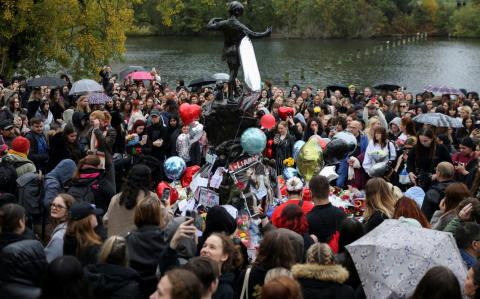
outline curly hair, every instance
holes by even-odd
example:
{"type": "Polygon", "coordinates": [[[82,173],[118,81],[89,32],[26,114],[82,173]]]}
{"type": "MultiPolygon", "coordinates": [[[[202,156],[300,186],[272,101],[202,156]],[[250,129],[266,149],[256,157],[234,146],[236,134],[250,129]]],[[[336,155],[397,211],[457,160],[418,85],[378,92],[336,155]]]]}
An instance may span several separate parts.
{"type": "Polygon", "coordinates": [[[293,231],[301,235],[302,235],[308,232],[308,222],[304,213],[302,209],[296,204],[289,204],[283,209],[280,218],[278,219],[277,228],[285,228],[293,231]]]}
{"type": "Polygon", "coordinates": [[[209,236],[210,237],[214,236],[219,238],[222,242],[222,249],[223,253],[228,255],[228,259],[222,264],[221,271],[223,273],[235,271],[241,267],[243,263],[243,257],[238,247],[234,243],[232,239],[223,233],[214,233],[209,236]]]}
{"type": "Polygon", "coordinates": [[[119,201],[120,205],[125,206],[129,210],[133,209],[137,203],[137,198],[141,190],[146,195],[148,194],[151,183],[151,171],[149,167],[142,164],[138,164],[133,166],[129,173],[126,181],[123,186],[122,192],[120,196],[119,201]]]}

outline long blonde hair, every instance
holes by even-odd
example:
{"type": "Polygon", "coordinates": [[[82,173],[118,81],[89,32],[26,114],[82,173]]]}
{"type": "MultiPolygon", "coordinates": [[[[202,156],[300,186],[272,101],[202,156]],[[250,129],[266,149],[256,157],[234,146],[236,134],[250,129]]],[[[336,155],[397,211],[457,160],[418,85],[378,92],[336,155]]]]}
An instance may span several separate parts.
{"type": "Polygon", "coordinates": [[[80,106],[80,102],[86,99],[88,100],[87,96],[81,96],[77,99],[75,111],[86,113],[88,113],[87,114],[91,112],[90,106],[89,104],[84,108],[80,106]]]}
{"type": "Polygon", "coordinates": [[[375,211],[379,211],[391,218],[394,212],[396,200],[393,191],[389,187],[385,180],[381,178],[373,178],[367,181],[365,189],[366,203],[366,207],[364,217],[367,220],[372,216],[375,211]]]}
{"type": "Polygon", "coordinates": [[[379,123],[381,126],[381,122],[380,120],[377,116],[373,116],[368,120],[367,125],[365,131],[369,139],[370,140],[374,140],[374,134],[373,130],[372,126],[373,127],[375,123],[379,123]]]}
{"type": "Polygon", "coordinates": [[[111,236],[105,241],[100,250],[98,260],[102,263],[106,263],[118,265],[128,267],[128,255],[126,241],[124,237],[118,236],[111,236]]]}

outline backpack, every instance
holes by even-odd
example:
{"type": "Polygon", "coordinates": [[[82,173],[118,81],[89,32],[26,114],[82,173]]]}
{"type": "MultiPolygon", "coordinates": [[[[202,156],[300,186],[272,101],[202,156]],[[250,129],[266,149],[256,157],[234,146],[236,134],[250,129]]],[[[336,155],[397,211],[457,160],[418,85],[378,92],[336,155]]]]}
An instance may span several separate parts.
{"type": "Polygon", "coordinates": [[[38,175],[39,174],[29,172],[29,173],[24,174],[16,179],[16,183],[18,190],[18,204],[24,207],[28,215],[34,218],[37,218],[42,215],[43,210],[42,203],[43,203],[44,191],[43,177],[38,175]]]}
{"type": "Polygon", "coordinates": [[[76,200],[93,204],[95,204],[95,196],[92,187],[95,183],[99,184],[97,180],[93,180],[93,181],[87,184],[83,183],[78,183],[76,182],[71,185],[68,189],[67,194],[69,194],[73,196],[76,200]]]}
{"type": "Polygon", "coordinates": [[[17,185],[17,175],[16,168],[30,162],[26,161],[22,161],[14,162],[3,159],[0,162],[0,189],[2,192],[9,193],[16,195],[18,194],[17,185]]]}

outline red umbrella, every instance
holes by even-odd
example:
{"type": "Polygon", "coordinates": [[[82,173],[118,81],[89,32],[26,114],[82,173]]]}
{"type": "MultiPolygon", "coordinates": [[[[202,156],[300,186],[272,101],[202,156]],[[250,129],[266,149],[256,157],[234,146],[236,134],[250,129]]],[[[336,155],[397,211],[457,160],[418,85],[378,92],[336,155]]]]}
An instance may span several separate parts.
{"type": "Polygon", "coordinates": [[[151,72],[143,71],[136,71],[131,73],[127,75],[127,77],[134,80],[152,80],[155,78],[149,73],[151,72]]]}

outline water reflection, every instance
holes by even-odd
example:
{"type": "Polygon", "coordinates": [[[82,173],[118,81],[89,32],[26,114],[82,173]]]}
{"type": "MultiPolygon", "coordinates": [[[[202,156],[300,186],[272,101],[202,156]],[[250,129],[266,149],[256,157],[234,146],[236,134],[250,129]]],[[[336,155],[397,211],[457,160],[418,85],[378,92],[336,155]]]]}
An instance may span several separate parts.
{"type": "MultiPolygon", "coordinates": [[[[392,48],[393,40],[387,50],[385,40],[288,40],[269,39],[253,41],[262,78],[271,79],[275,84],[284,85],[285,75],[288,71],[289,85],[296,83],[301,85],[312,84],[317,88],[336,83],[364,86],[384,82],[395,83],[405,86],[412,92],[421,91],[424,86],[429,84],[454,86],[459,88],[478,89],[477,78],[479,74],[480,58],[480,40],[449,40],[429,39],[425,41],[405,43],[395,42],[396,46],[392,48]]],[[[225,72],[229,69],[221,60],[222,40],[210,37],[197,38],[185,37],[146,37],[142,38],[128,38],[127,43],[127,51],[124,62],[115,64],[114,71],[128,65],[136,65],[155,66],[161,73],[163,79],[171,83],[180,78],[187,82],[203,75],[218,72],[225,72]]]]}

